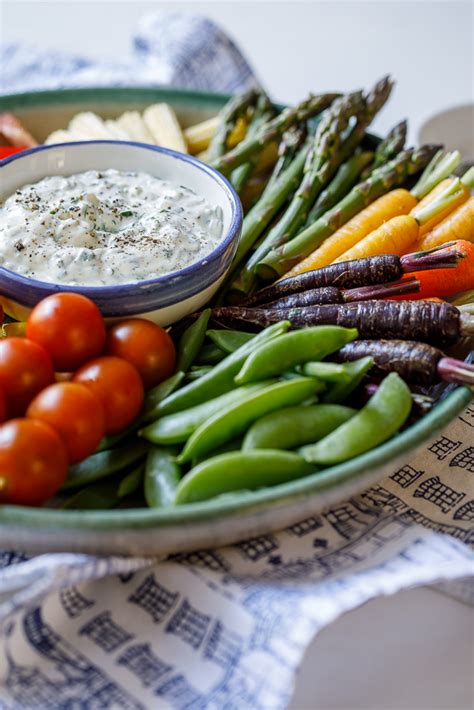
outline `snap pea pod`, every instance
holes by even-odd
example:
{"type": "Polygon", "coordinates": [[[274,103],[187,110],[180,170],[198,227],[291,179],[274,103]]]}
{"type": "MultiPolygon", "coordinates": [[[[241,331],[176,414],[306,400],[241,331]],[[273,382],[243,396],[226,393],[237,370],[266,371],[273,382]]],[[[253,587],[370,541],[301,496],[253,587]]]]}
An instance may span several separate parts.
{"type": "Polygon", "coordinates": [[[403,380],[395,373],[390,373],[382,382],[379,388],[366,405],[353,417],[315,444],[303,447],[300,452],[307,462],[328,465],[336,464],[352,458],[377,446],[392,436],[403,424],[409,416],[412,405],[412,399],[410,390],[403,380]]]}
{"type": "Polygon", "coordinates": [[[207,333],[208,337],[220,348],[227,353],[232,353],[255,337],[255,333],[249,333],[242,331],[221,329],[223,330],[208,330],[207,333]]]}
{"type": "Polygon", "coordinates": [[[153,443],[166,445],[184,443],[197,428],[211,417],[236,403],[244,400],[254,393],[261,390],[273,382],[268,380],[266,382],[258,383],[237,388],[217,397],[183,411],[161,417],[140,432],[140,436],[153,443]]]}
{"type": "Polygon", "coordinates": [[[141,423],[141,417],[138,418],[131,423],[127,428],[116,434],[105,436],[100,443],[95,453],[98,453],[107,450],[115,448],[117,444],[121,442],[129,436],[135,433],[138,429],[141,423]]]}
{"type": "Polygon", "coordinates": [[[286,407],[270,413],[259,419],[248,430],[242,445],[242,450],[265,449],[292,449],[317,441],[325,436],[356,414],[356,410],[342,405],[318,404],[314,405],[286,407]]]}
{"type": "Polygon", "coordinates": [[[181,479],[181,471],[179,466],[176,462],[174,450],[155,447],[151,447],[148,454],[145,467],[144,490],[145,499],[148,506],[152,508],[165,507],[170,506],[174,501],[176,489],[181,479]]]}
{"type": "Polygon", "coordinates": [[[101,510],[112,509],[121,502],[117,492],[117,483],[110,481],[98,481],[77,491],[69,498],[66,501],[62,507],[65,510],[101,510]]]}
{"type": "Polygon", "coordinates": [[[146,393],[141,418],[144,421],[148,421],[153,418],[155,408],[174,391],[179,387],[185,376],[185,372],[177,370],[177,372],[151,390],[146,393]]]}
{"type": "Polygon", "coordinates": [[[70,467],[68,473],[67,477],[62,487],[62,491],[86,485],[93,482],[107,477],[137,462],[145,456],[147,451],[147,444],[142,441],[138,441],[113,449],[94,454],[83,461],[70,467]]]}
{"type": "Polygon", "coordinates": [[[172,394],[159,404],[155,411],[159,415],[174,413],[201,403],[231,390],[235,387],[234,378],[242,366],[245,360],[255,347],[264,341],[278,337],[289,329],[290,325],[289,321],[281,321],[260,332],[253,340],[245,344],[233,353],[230,354],[214,367],[211,372],[192,382],[172,394]]]}
{"type": "Polygon", "coordinates": [[[210,458],[194,467],[181,481],[177,488],[174,501],[176,505],[191,503],[206,500],[222,494],[245,490],[254,490],[287,482],[312,473],[316,468],[305,461],[302,457],[295,453],[277,450],[256,450],[254,451],[241,451],[226,453],[210,458]]]}
{"type": "MultiPolygon", "coordinates": [[[[237,451],[241,451],[243,440],[242,436],[227,442],[221,446],[214,450],[212,455],[215,456],[225,453],[237,451]]],[[[199,464],[205,460],[209,457],[205,455],[202,457],[197,457],[193,458],[190,464],[192,468],[199,464]]]]}
{"type": "Polygon", "coordinates": [[[324,403],[336,403],[344,401],[359,385],[366,374],[373,367],[374,361],[372,357],[368,356],[345,364],[345,371],[338,381],[333,384],[329,391],[324,394],[323,399],[324,403]]]}
{"type": "Polygon", "coordinates": [[[205,309],[199,316],[196,321],[191,324],[184,332],[179,341],[177,351],[177,360],[176,369],[186,372],[193,363],[202,347],[204,341],[209,320],[211,313],[211,309],[205,309]]]}
{"type": "Polygon", "coordinates": [[[228,441],[237,437],[248,429],[251,424],[259,418],[267,413],[288,405],[297,404],[313,396],[319,383],[313,379],[301,377],[271,384],[258,391],[250,393],[244,400],[221,410],[198,427],[190,437],[178,459],[181,464],[208,453],[228,441]]]}
{"type": "Polygon", "coordinates": [[[197,380],[204,375],[208,373],[212,370],[212,365],[207,366],[203,366],[195,367],[194,365],[186,375],[186,382],[189,382],[197,380]]]}
{"type": "Polygon", "coordinates": [[[115,507],[120,503],[122,499],[132,494],[139,488],[143,477],[144,467],[142,463],[123,477],[119,484],[114,480],[110,481],[105,481],[99,480],[75,492],[63,505],[63,509],[80,510],[98,510],[111,509],[115,507]]]}
{"type": "Polygon", "coordinates": [[[345,377],[345,371],[344,367],[337,363],[330,362],[310,361],[301,366],[299,370],[301,374],[317,378],[324,382],[332,383],[333,382],[338,382],[340,379],[345,377]]]}
{"type": "Polygon", "coordinates": [[[117,490],[117,496],[121,499],[136,492],[139,488],[142,482],[144,473],[144,466],[142,462],[140,465],[130,471],[121,481],[117,490]]]}
{"type": "Polygon", "coordinates": [[[258,347],[254,347],[252,352],[245,361],[241,369],[235,377],[235,383],[242,384],[279,374],[301,363],[311,360],[321,359],[334,352],[357,337],[357,330],[344,328],[337,326],[315,326],[288,333],[277,339],[273,342],[263,343],[258,347]]]}
{"type": "Polygon", "coordinates": [[[213,343],[203,346],[199,352],[195,360],[196,365],[212,365],[217,363],[225,357],[228,353],[213,343]]]}

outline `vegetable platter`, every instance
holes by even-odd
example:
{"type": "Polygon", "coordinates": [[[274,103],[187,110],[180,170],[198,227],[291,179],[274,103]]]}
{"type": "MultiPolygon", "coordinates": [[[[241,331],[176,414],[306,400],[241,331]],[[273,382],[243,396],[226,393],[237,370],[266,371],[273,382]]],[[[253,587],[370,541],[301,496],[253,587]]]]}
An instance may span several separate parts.
{"type": "MultiPolygon", "coordinates": [[[[219,546],[278,529],[315,514],[392,473],[469,404],[474,376],[472,360],[474,269],[473,174],[454,175],[461,157],[438,146],[405,147],[406,124],[402,122],[381,139],[366,132],[392,91],[392,82],[386,77],[367,91],[311,96],[290,109],[276,106],[258,90],[238,97],[170,89],[125,88],[64,90],[5,96],[0,101],[0,110],[19,122],[0,126],[0,133],[15,146],[92,139],[136,140],[191,152],[223,173],[240,195],[245,211],[242,234],[229,273],[209,306],[165,330],[153,324],[132,319],[105,325],[99,310],[88,299],[54,296],[39,303],[25,322],[6,321],[0,343],[0,376],[6,421],[0,428],[0,497],[0,546],[28,550],[155,555],[219,546]],[[9,468],[8,450],[27,441],[34,456],[34,427],[45,429],[36,441],[49,463],[49,479],[38,491],[9,468]],[[29,366],[33,390],[17,388],[4,365],[10,357],[29,366]],[[71,328],[84,329],[79,346],[71,328]],[[14,340],[19,351],[12,354],[5,344],[14,340]]],[[[1,148],[3,157],[17,149],[12,145],[1,148]]]]}

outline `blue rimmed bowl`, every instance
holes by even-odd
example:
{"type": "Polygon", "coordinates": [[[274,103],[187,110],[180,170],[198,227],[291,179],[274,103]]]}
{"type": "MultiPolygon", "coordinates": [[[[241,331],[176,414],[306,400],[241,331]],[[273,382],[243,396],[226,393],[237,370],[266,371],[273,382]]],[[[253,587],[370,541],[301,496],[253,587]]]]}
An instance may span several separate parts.
{"type": "Polygon", "coordinates": [[[87,142],[41,146],[10,157],[0,163],[0,200],[4,199],[26,184],[36,182],[47,176],[62,175],[66,176],[91,170],[115,169],[142,172],[186,186],[222,209],[223,219],[222,239],[216,249],[204,258],[181,270],[152,279],[114,286],[84,287],[50,283],[29,278],[0,267],[0,288],[4,310],[12,317],[23,320],[34,305],[53,292],[72,291],[86,295],[98,305],[105,317],[142,316],[163,325],[171,324],[203,306],[214,294],[225,277],[233,257],[242,227],[242,211],[239,198],[228,181],[219,173],[193,157],[173,151],[139,143],[115,141],[89,141],[87,142]]]}

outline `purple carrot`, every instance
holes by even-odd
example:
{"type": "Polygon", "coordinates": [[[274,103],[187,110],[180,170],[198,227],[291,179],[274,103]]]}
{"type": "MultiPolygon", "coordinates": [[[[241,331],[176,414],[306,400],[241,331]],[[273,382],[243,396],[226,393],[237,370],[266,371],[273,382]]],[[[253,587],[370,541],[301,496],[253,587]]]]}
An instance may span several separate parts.
{"type": "Polygon", "coordinates": [[[345,303],[373,299],[379,299],[419,292],[421,283],[414,277],[409,277],[403,280],[390,283],[344,290],[329,286],[316,289],[312,289],[299,293],[292,294],[259,306],[265,308],[287,308],[304,307],[319,304],[345,303]]]}
{"type": "Polygon", "coordinates": [[[264,327],[281,320],[290,320],[294,329],[312,325],[332,324],[358,329],[360,337],[370,339],[389,338],[422,340],[442,345],[456,343],[462,336],[474,335],[474,315],[460,313],[458,309],[450,304],[430,301],[404,301],[371,300],[353,303],[318,305],[299,308],[262,308],[228,307],[212,309],[212,318],[229,326],[248,324],[254,326],[264,327]]]}
{"type": "Polygon", "coordinates": [[[346,345],[334,356],[336,360],[344,362],[358,359],[370,355],[374,360],[374,371],[381,373],[396,371],[404,380],[423,386],[431,385],[442,380],[474,386],[474,365],[452,358],[446,357],[440,349],[425,343],[403,340],[358,340],[346,345]]]}
{"type": "Polygon", "coordinates": [[[340,288],[353,288],[387,283],[401,279],[405,273],[436,268],[454,268],[465,255],[455,248],[446,248],[456,243],[449,243],[425,252],[417,252],[400,257],[394,254],[377,255],[359,259],[336,263],[281,280],[258,291],[244,302],[244,306],[253,306],[273,301],[284,296],[305,291],[311,289],[332,286],[340,288]]]}

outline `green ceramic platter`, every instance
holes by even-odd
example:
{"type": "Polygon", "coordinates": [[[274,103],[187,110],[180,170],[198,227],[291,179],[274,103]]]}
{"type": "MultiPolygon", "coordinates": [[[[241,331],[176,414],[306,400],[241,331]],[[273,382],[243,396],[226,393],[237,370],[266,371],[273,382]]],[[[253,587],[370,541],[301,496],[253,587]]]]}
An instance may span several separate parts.
{"type": "MultiPolygon", "coordinates": [[[[12,506],[0,506],[0,547],[42,552],[60,550],[104,554],[128,554],[159,555],[200,548],[211,548],[280,529],[319,512],[325,508],[358,492],[396,470],[414,450],[432,438],[469,404],[473,395],[466,387],[451,388],[443,393],[437,406],[417,423],[381,446],[344,464],[338,465],[294,482],[251,493],[245,492],[200,503],[166,510],[134,509],[86,512],[12,506]]],[[[191,125],[215,114],[227,99],[226,95],[183,90],[148,88],[89,88],[16,94],[0,98],[0,111],[13,111],[41,142],[51,131],[66,127],[70,119],[80,111],[91,110],[106,118],[116,117],[125,110],[142,109],[154,102],[166,101],[174,107],[183,126],[191,125]]]]}

